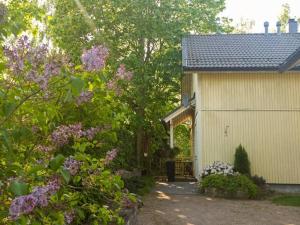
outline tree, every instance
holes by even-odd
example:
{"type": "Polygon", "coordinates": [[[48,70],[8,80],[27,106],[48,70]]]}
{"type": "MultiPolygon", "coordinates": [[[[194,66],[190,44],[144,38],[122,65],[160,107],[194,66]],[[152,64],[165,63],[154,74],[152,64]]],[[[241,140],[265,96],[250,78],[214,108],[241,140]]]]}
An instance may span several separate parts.
{"type": "Polygon", "coordinates": [[[255,25],[255,21],[253,20],[252,20],[241,18],[239,23],[236,26],[234,30],[235,33],[248,33],[252,30],[255,25]]]}
{"type": "Polygon", "coordinates": [[[133,81],[125,96],[119,100],[129,105],[131,112],[128,116],[129,124],[126,128],[132,130],[135,135],[135,143],[137,158],[137,164],[141,166],[142,153],[155,151],[165,136],[165,131],[159,120],[174,107],[174,103],[178,102],[179,84],[179,79],[181,72],[181,60],[180,45],[182,36],[192,31],[196,33],[207,33],[219,30],[223,31],[222,26],[217,24],[216,17],[224,8],[224,0],[195,0],[191,1],[183,0],[158,1],[130,0],[126,1],[120,0],[106,0],[102,1],[92,0],[71,1],[67,0],[54,0],[55,12],[49,26],[51,36],[60,48],[64,49],[71,53],[73,58],[79,60],[79,54],[85,46],[91,46],[101,42],[109,47],[112,56],[116,61],[125,63],[134,74],[133,81]]]}
{"type": "Polygon", "coordinates": [[[191,129],[189,125],[190,124],[183,124],[179,125],[174,129],[175,145],[180,149],[179,156],[184,157],[191,157],[191,135],[191,129]]]}
{"type": "Polygon", "coordinates": [[[290,17],[290,10],[291,12],[290,5],[287,3],[286,3],[282,5],[281,13],[279,17],[278,18],[278,19],[281,24],[282,29],[281,27],[282,32],[286,32],[286,26],[288,23],[288,21],[290,17]]]}

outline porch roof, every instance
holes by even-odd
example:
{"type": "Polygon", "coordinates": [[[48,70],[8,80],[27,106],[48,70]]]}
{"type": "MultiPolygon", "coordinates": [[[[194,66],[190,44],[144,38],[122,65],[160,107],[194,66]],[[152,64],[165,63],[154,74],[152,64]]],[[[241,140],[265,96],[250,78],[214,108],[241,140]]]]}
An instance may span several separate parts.
{"type": "Polygon", "coordinates": [[[163,119],[164,122],[170,126],[171,123],[174,126],[176,126],[186,121],[192,117],[193,107],[192,103],[191,105],[190,103],[187,107],[183,106],[182,105],[177,108],[171,112],[164,118],[163,119]]]}

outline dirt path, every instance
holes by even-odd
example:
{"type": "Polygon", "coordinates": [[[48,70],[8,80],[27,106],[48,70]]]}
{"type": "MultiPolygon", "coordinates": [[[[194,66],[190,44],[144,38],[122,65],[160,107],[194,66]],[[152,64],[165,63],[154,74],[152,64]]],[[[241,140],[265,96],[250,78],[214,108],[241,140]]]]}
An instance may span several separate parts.
{"type": "Polygon", "coordinates": [[[153,193],[147,196],[144,201],[144,206],[140,211],[138,219],[140,225],[300,225],[300,208],[298,207],[277,206],[267,201],[249,201],[217,199],[200,196],[195,193],[195,185],[193,184],[187,185],[187,183],[175,183],[171,184],[159,183],[153,193]]]}

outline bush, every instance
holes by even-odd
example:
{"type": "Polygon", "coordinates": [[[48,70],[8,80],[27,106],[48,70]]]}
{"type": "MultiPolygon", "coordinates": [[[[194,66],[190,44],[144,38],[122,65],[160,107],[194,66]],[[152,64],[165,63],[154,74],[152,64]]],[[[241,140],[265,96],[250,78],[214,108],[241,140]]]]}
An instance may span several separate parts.
{"type": "Polygon", "coordinates": [[[207,176],[200,182],[200,190],[205,193],[208,194],[212,194],[215,196],[222,197],[237,198],[235,197],[242,198],[249,198],[254,199],[257,195],[257,191],[258,191],[257,187],[247,176],[243,175],[226,176],[219,174],[215,174],[207,176]],[[214,193],[209,193],[212,192],[214,193]]]}
{"type": "Polygon", "coordinates": [[[233,169],[233,166],[229,164],[223,162],[217,161],[212,164],[204,168],[201,174],[202,179],[203,178],[210,175],[215,174],[232,175],[236,174],[235,173],[233,169]]]}
{"type": "Polygon", "coordinates": [[[251,177],[251,179],[257,186],[261,188],[265,188],[266,186],[266,181],[262,176],[260,177],[257,175],[255,175],[251,177]]]}
{"type": "Polygon", "coordinates": [[[155,183],[153,177],[147,176],[135,176],[125,179],[124,178],[125,188],[126,188],[131,192],[142,196],[150,192],[153,187],[155,183]]]}
{"type": "Polygon", "coordinates": [[[248,158],[248,155],[245,149],[242,145],[239,145],[236,150],[235,154],[234,163],[234,169],[238,172],[242,174],[250,176],[251,172],[250,171],[250,162],[248,158]]]}

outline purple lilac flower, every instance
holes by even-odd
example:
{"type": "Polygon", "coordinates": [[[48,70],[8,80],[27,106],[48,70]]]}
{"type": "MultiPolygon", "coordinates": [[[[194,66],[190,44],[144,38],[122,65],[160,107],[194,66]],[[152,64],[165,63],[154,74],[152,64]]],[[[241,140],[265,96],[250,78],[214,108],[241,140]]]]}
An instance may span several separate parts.
{"type": "Polygon", "coordinates": [[[58,177],[53,177],[47,184],[47,185],[34,188],[32,193],[31,195],[35,197],[37,200],[37,206],[44,207],[48,205],[48,203],[50,196],[56,193],[59,189],[61,184],[60,185],[60,181],[58,177]]]}
{"type": "Polygon", "coordinates": [[[79,172],[81,164],[82,163],[76,160],[71,156],[67,158],[64,163],[64,168],[69,171],[70,174],[74,176],[75,175],[79,172]]]}
{"type": "Polygon", "coordinates": [[[51,195],[55,194],[60,188],[61,184],[61,182],[60,177],[56,176],[54,176],[48,181],[47,186],[48,190],[51,195]]]}
{"type": "Polygon", "coordinates": [[[37,200],[37,206],[44,207],[48,206],[49,194],[50,194],[48,188],[48,186],[44,186],[42,187],[36,187],[33,191],[32,196],[34,196],[37,200]]]}
{"type": "Polygon", "coordinates": [[[10,47],[8,46],[4,46],[4,52],[5,56],[9,59],[8,62],[8,67],[12,70],[14,74],[18,75],[22,72],[24,68],[24,63],[26,55],[27,57],[28,51],[29,46],[30,48],[30,43],[27,36],[25,35],[24,35],[17,40],[14,46],[10,47]]]}
{"type": "Polygon", "coordinates": [[[100,128],[97,127],[93,128],[93,127],[89,129],[85,130],[82,129],[82,124],[80,123],[75,123],[77,124],[66,125],[62,125],[56,128],[56,129],[51,135],[51,139],[53,143],[57,146],[62,146],[69,143],[69,140],[71,137],[76,138],[87,137],[88,140],[92,140],[96,134],[100,131],[100,128]]]}
{"type": "Polygon", "coordinates": [[[83,136],[82,125],[81,123],[75,123],[77,124],[72,124],[68,126],[69,130],[69,134],[74,137],[77,138],[79,138],[83,136]]]}
{"type": "Polygon", "coordinates": [[[114,91],[118,97],[119,96],[122,94],[122,91],[120,87],[118,87],[118,81],[121,80],[125,80],[130,81],[132,79],[133,75],[133,73],[129,71],[127,71],[125,65],[123,64],[121,64],[118,69],[116,75],[114,79],[110,80],[107,84],[107,88],[114,91]]]}
{"type": "Polygon", "coordinates": [[[122,203],[123,207],[128,208],[134,208],[135,207],[135,203],[132,201],[126,196],[124,196],[122,200],[122,203]]]}
{"type": "Polygon", "coordinates": [[[37,150],[43,152],[44,153],[48,153],[54,150],[54,147],[52,146],[48,146],[38,145],[36,148],[37,150]]]}
{"type": "Polygon", "coordinates": [[[55,177],[49,181],[47,185],[34,188],[32,193],[28,195],[21,196],[14,199],[11,204],[9,211],[10,217],[14,220],[18,219],[21,215],[30,213],[31,212],[36,208],[34,207],[46,207],[48,204],[50,197],[58,191],[60,187],[60,182],[59,178],[55,177]]]}
{"type": "Polygon", "coordinates": [[[94,92],[89,91],[83,91],[83,93],[82,91],[76,100],[76,104],[79,105],[84,104],[82,103],[89,102],[92,98],[94,94],[92,93],[94,92]]]}
{"type": "Polygon", "coordinates": [[[98,127],[93,127],[88,129],[84,131],[83,132],[83,136],[85,136],[88,140],[92,140],[101,129],[98,127]]]}
{"type": "Polygon", "coordinates": [[[121,64],[118,69],[116,74],[117,78],[124,80],[131,80],[133,76],[133,73],[129,71],[127,71],[125,65],[123,64],[121,64]]]}
{"type": "Polygon", "coordinates": [[[81,58],[82,62],[84,66],[87,71],[99,71],[104,67],[106,59],[108,56],[108,50],[105,46],[99,45],[100,46],[95,46],[88,50],[85,50],[82,55],[81,58]]]}
{"type": "Polygon", "coordinates": [[[70,136],[69,132],[69,128],[70,127],[64,125],[60,126],[52,133],[51,138],[53,143],[58,146],[62,146],[68,143],[70,136]]]}
{"type": "Polygon", "coordinates": [[[27,214],[33,211],[33,209],[37,206],[38,202],[38,201],[35,196],[31,195],[26,195],[15,198],[12,202],[9,211],[9,213],[12,219],[15,220],[19,218],[19,216],[24,215],[22,214],[27,214]]]}
{"type": "Polygon", "coordinates": [[[106,155],[105,161],[104,164],[107,165],[113,160],[114,160],[117,155],[118,151],[117,149],[112,149],[112,150],[107,152],[106,155]]]}
{"type": "Polygon", "coordinates": [[[53,60],[49,62],[45,65],[44,75],[45,77],[49,77],[50,79],[50,77],[59,75],[59,74],[61,71],[61,66],[59,62],[53,60]]]}
{"type": "Polygon", "coordinates": [[[40,130],[40,128],[38,126],[34,125],[31,127],[31,131],[35,134],[39,132],[40,130]]]}
{"type": "Polygon", "coordinates": [[[64,213],[64,217],[66,225],[67,224],[71,224],[73,221],[75,217],[75,213],[74,210],[70,210],[72,211],[68,211],[64,213]]]}
{"type": "Polygon", "coordinates": [[[116,87],[116,81],[114,80],[110,80],[107,84],[107,88],[111,90],[114,90],[116,87]]]}
{"type": "Polygon", "coordinates": [[[80,138],[82,135],[82,127],[81,123],[76,123],[78,124],[66,125],[62,125],[60,126],[52,133],[51,138],[53,143],[58,146],[62,146],[66,144],[68,144],[69,140],[71,137],[80,138]]]}
{"type": "Polygon", "coordinates": [[[53,76],[57,76],[61,71],[63,63],[58,54],[54,57],[49,58],[49,50],[48,45],[44,44],[38,45],[34,45],[25,34],[18,39],[10,46],[6,45],[4,48],[4,53],[8,60],[8,66],[15,76],[23,76],[24,79],[30,82],[33,82],[40,86],[43,91],[47,90],[49,81],[53,76]],[[26,67],[26,65],[30,65],[30,67],[26,67]]]}

